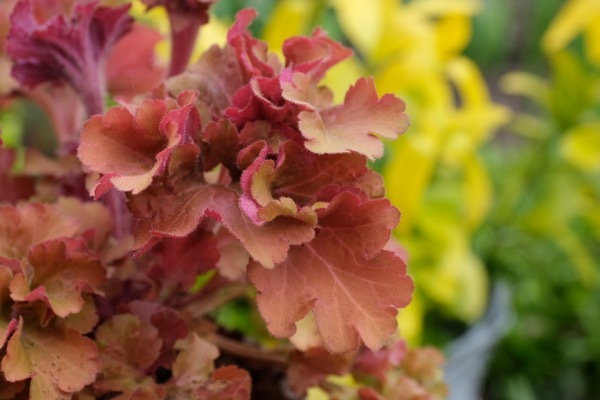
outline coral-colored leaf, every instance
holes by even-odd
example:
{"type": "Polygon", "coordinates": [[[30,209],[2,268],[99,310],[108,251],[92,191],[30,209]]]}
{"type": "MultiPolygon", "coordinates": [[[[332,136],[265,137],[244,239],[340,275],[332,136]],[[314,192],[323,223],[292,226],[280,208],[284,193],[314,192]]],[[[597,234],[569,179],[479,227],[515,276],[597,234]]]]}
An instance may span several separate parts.
{"type": "Polygon", "coordinates": [[[128,391],[138,383],[142,382],[147,375],[147,369],[151,367],[159,357],[162,344],[157,328],[150,323],[134,315],[123,314],[115,316],[96,329],[96,342],[99,348],[102,367],[101,374],[94,386],[100,390],[113,391],[128,391]]]}
{"type": "Polygon", "coordinates": [[[115,95],[130,97],[151,91],[156,86],[160,83],[165,71],[158,63],[155,48],[161,37],[160,33],[153,29],[144,25],[136,24],[133,29],[121,38],[114,46],[106,63],[107,81],[108,90],[115,95]],[[130,50],[135,47],[135,51],[130,50]]]}
{"type": "Polygon", "coordinates": [[[342,375],[347,372],[352,362],[353,354],[351,353],[343,355],[329,353],[325,348],[313,348],[303,352],[297,352],[293,353],[290,359],[287,371],[287,376],[291,389],[296,393],[301,394],[305,392],[308,387],[316,385],[322,381],[329,375],[342,375]]]}
{"type": "Polygon", "coordinates": [[[366,158],[362,155],[356,153],[340,154],[331,154],[317,155],[307,150],[294,141],[286,141],[281,147],[279,153],[280,157],[272,184],[272,189],[275,196],[287,196],[302,204],[310,204],[314,202],[318,193],[328,185],[355,185],[368,171],[366,165],[366,158]]]}
{"type": "Polygon", "coordinates": [[[102,111],[103,75],[104,62],[108,52],[115,42],[131,28],[133,20],[128,14],[129,6],[113,7],[98,6],[98,1],[78,2],[73,11],[73,18],[69,20],[63,15],[57,15],[43,22],[37,21],[31,1],[23,0],[17,4],[11,16],[11,28],[7,40],[7,53],[14,59],[12,74],[21,84],[32,87],[45,82],[61,82],[70,84],[82,96],[90,114],[102,111]]]}
{"type": "Polygon", "coordinates": [[[10,285],[12,299],[16,301],[27,301],[42,300],[61,318],[81,311],[84,304],[82,293],[93,293],[97,292],[106,279],[106,272],[99,260],[95,256],[85,249],[82,241],[62,239],[44,242],[33,247],[30,252],[28,259],[33,270],[32,277],[27,277],[22,274],[17,274],[10,285]]]}
{"type": "Polygon", "coordinates": [[[61,237],[72,237],[79,229],[77,221],[69,215],[64,215],[50,205],[38,203],[22,203],[15,207],[6,205],[0,207],[0,256],[17,260],[25,259],[30,248],[36,244],[61,237]]]}
{"type": "Polygon", "coordinates": [[[166,81],[166,85],[171,93],[177,94],[185,90],[193,89],[199,91],[199,99],[208,105],[212,114],[216,116],[220,115],[231,103],[231,99],[237,90],[244,85],[245,81],[234,50],[228,46],[221,48],[217,46],[213,46],[204,53],[198,61],[181,74],[173,77],[166,81]]]}
{"type": "Polygon", "coordinates": [[[203,383],[214,370],[214,362],[219,354],[217,347],[196,335],[192,334],[186,339],[179,342],[177,347],[181,350],[173,365],[173,377],[175,385],[185,388],[188,387],[194,387],[203,383]]]}
{"type": "Polygon", "coordinates": [[[133,301],[127,305],[127,309],[133,314],[150,323],[157,329],[162,342],[162,346],[159,358],[155,361],[155,366],[162,366],[166,368],[171,368],[175,355],[175,343],[187,337],[189,332],[188,326],[185,320],[173,309],[163,306],[158,303],[143,301],[133,301]]]}
{"type": "Polygon", "coordinates": [[[241,177],[241,186],[244,193],[240,199],[240,206],[247,216],[249,216],[255,224],[260,225],[271,221],[280,216],[284,216],[304,221],[312,225],[316,224],[317,216],[314,210],[310,206],[303,207],[299,207],[292,198],[286,197],[274,198],[272,192],[272,187],[276,174],[275,162],[272,160],[267,160],[268,150],[268,146],[265,146],[259,155],[249,167],[244,170],[241,177]]]}
{"type": "Polygon", "coordinates": [[[219,368],[215,371],[208,382],[196,391],[196,395],[200,398],[208,400],[250,400],[251,388],[251,378],[247,371],[232,365],[219,368]]]}
{"type": "Polygon", "coordinates": [[[272,54],[268,53],[268,47],[266,43],[254,38],[247,29],[251,22],[255,19],[257,14],[255,10],[249,9],[244,9],[237,13],[235,22],[229,30],[227,37],[228,44],[235,50],[240,65],[243,71],[246,79],[259,76],[272,77],[279,71],[280,65],[276,57],[272,54]]]}
{"type": "Polygon", "coordinates": [[[30,399],[35,400],[43,400],[66,399],[70,398],[69,394],[79,391],[85,386],[93,382],[99,369],[98,352],[94,343],[74,330],[55,328],[49,326],[42,329],[28,325],[21,319],[18,327],[9,341],[6,354],[2,362],[2,369],[7,380],[13,382],[31,378],[31,388],[30,399]]]}
{"type": "Polygon", "coordinates": [[[342,153],[354,151],[365,155],[371,159],[378,158],[383,155],[383,144],[377,135],[387,138],[392,139],[407,129],[408,125],[404,102],[393,95],[387,94],[379,98],[372,78],[361,78],[348,90],[343,104],[335,107],[320,111],[311,104],[311,99],[307,98],[305,85],[310,83],[299,73],[294,73],[289,82],[282,82],[283,96],[286,100],[313,108],[299,113],[299,130],[306,139],[305,147],[316,154],[337,153],[342,153]]]}
{"type": "Polygon", "coordinates": [[[270,271],[253,262],[248,266],[248,277],[258,290],[257,302],[268,329],[275,337],[289,337],[295,333],[295,323],[312,310],[318,327],[327,348],[332,352],[341,353],[356,349],[362,340],[371,349],[379,349],[396,329],[396,309],[409,304],[413,288],[412,280],[406,275],[406,268],[401,259],[390,252],[381,250],[388,240],[392,229],[398,221],[398,213],[387,200],[377,200],[367,201],[349,192],[342,192],[335,197],[326,209],[319,211],[318,233],[312,242],[291,249],[285,262],[276,269],[270,271]]]}
{"type": "Polygon", "coordinates": [[[321,29],[316,29],[310,37],[299,36],[290,38],[285,41],[282,48],[286,61],[286,66],[295,71],[307,74],[316,82],[320,81],[324,76],[328,69],[343,60],[351,56],[354,52],[350,49],[345,47],[340,43],[327,37],[326,32],[321,29]]]}
{"type": "Polygon", "coordinates": [[[158,100],[150,99],[143,101],[136,111],[135,116],[123,107],[112,108],[103,116],[93,116],[83,127],[78,155],[83,164],[95,172],[105,175],[96,186],[103,191],[96,190],[95,195],[99,197],[108,187],[102,183],[106,181],[121,191],[130,191],[134,194],[141,192],[151,184],[153,177],[162,173],[165,169],[172,151],[176,145],[189,140],[199,126],[199,116],[194,104],[197,97],[195,92],[182,92],[178,97],[178,104],[170,100],[158,100]]]}
{"type": "Polygon", "coordinates": [[[215,236],[201,229],[198,229],[189,235],[183,238],[173,237],[168,237],[162,240],[160,244],[152,250],[157,259],[157,264],[150,270],[149,275],[160,283],[163,288],[179,288],[179,290],[188,291],[193,285],[197,276],[214,268],[219,258],[219,253],[217,247],[217,240],[215,236]]]}

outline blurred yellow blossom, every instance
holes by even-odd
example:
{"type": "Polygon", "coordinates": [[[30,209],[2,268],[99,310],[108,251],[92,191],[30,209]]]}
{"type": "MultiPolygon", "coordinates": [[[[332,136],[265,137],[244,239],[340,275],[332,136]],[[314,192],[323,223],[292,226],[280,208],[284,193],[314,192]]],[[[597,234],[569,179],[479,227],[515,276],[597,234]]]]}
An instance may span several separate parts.
{"type": "Polygon", "coordinates": [[[549,53],[553,53],[562,50],[572,42],[579,34],[583,33],[585,38],[585,47],[587,58],[596,65],[600,65],[600,0],[568,0],[563,6],[545,34],[542,40],[542,46],[545,51],[549,53]]]}

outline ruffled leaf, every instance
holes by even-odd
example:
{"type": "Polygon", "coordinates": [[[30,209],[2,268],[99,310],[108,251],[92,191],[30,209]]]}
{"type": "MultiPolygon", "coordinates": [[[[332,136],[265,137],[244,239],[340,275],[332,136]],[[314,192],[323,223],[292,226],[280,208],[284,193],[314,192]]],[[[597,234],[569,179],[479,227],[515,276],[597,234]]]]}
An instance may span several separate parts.
{"type": "Polygon", "coordinates": [[[128,14],[128,5],[116,8],[98,6],[98,1],[78,2],[73,11],[73,16],[70,21],[63,15],[57,15],[44,22],[36,20],[31,2],[24,0],[17,4],[11,16],[11,28],[7,41],[7,53],[14,59],[12,75],[22,84],[32,87],[45,82],[61,82],[70,84],[76,91],[81,94],[90,114],[101,112],[103,108],[104,86],[104,63],[108,53],[116,41],[131,28],[133,20],[128,14]]]}
{"type": "Polygon", "coordinates": [[[372,78],[360,78],[347,92],[343,104],[335,107],[320,111],[311,103],[306,87],[310,83],[305,76],[299,73],[294,73],[291,78],[287,78],[282,82],[283,96],[286,100],[302,105],[308,109],[299,113],[299,129],[306,140],[305,145],[308,150],[318,154],[356,152],[363,154],[371,159],[380,158],[383,154],[383,144],[378,136],[390,139],[394,139],[408,128],[408,123],[404,102],[393,95],[387,94],[379,98],[372,78]]]}
{"type": "Polygon", "coordinates": [[[312,242],[291,249],[285,262],[273,271],[266,270],[256,263],[251,263],[248,268],[248,276],[259,292],[257,296],[258,306],[270,332],[277,337],[289,337],[295,333],[295,323],[312,310],[319,330],[326,346],[331,352],[340,353],[356,349],[362,340],[371,349],[379,349],[396,330],[396,310],[409,304],[413,287],[412,280],[407,276],[404,262],[391,252],[381,250],[388,240],[392,229],[398,221],[398,212],[385,200],[375,200],[369,201],[349,192],[342,192],[334,198],[326,209],[319,210],[318,234],[312,242]]]}
{"type": "Polygon", "coordinates": [[[78,155],[83,164],[94,171],[105,175],[96,183],[94,194],[97,198],[112,186],[122,191],[130,191],[134,194],[141,192],[150,185],[154,176],[161,174],[165,169],[172,151],[177,144],[191,140],[200,123],[198,114],[194,105],[197,95],[193,92],[183,92],[178,97],[177,104],[169,100],[145,100],[137,109],[134,116],[125,107],[116,107],[109,110],[105,116],[93,116],[83,127],[78,155]]]}
{"type": "Polygon", "coordinates": [[[84,248],[84,242],[64,239],[44,242],[32,248],[29,254],[28,260],[33,270],[32,277],[17,273],[10,286],[12,300],[26,302],[40,300],[47,304],[57,316],[62,317],[77,313],[81,310],[84,304],[82,293],[97,293],[106,278],[106,272],[98,259],[84,248]]]}
{"type": "Polygon", "coordinates": [[[299,36],[288,39],[284,42],[282,50],[286,60],[286,67],[290,68],[294,71],[303,73],[311,77],[314,82],[320,81],[325,75],[328,69],[352,55],[354,51],[345,47],[340,43],[327,37],[326,32],[321,29],[316,29],[310,37],[299,36]]]}
{"type": "Polygon", "coordinates": [[[139,383],[143,383],[147,375],[149,369],[159,357],[162,344],[157,328],[150,323],[134,315],[123,314],[115,316],[96,329],[96,341],[98,345],[102,367],[101,374],[94,385],[99,390],[125,392],[134,390],[139,383]]]}
{"type": "Polygon", "coordinates": [[[30,399],[37,400],[70,399],[71,394],[80,390],[94,381],[99,370],[98,350],[92,341],[73,330],[48,327],[41,329],[24,324],[21,318],[17,329],[9,341],[6,354],[2,361],[2,370],[7,380],[13,382],[31,378],[30,391],[30,399]]]}

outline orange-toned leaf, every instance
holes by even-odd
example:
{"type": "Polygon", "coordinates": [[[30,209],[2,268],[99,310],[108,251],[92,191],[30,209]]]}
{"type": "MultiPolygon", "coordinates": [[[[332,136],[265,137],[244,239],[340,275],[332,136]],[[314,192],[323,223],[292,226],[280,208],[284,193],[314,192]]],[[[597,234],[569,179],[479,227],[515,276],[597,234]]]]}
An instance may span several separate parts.
{"type": "Polygon", "coordinates": [[[258,306],[270,332],[277,337],[289,337],[295,333],[295,323],[312,310],[317,325],[326,346],[332,352],[341,353],[357,349],[361,340],[371,349],[379,349],[396,330],[396,309],[406,306],[410,301],[413,288],[412,280],[407,276],[404,262],[392,252],[381,250],[389,239],[391,230],[398,221],[399,214],[387,200],[367,200],[349,192],[342,192],[334,198],[326,209],[319,210],[318,233],[313,241],[291,249],[287,259],[281,266],[270,271],[255,263],[249,265],[248,276],[259,292],[257,296],[258,306]]]}

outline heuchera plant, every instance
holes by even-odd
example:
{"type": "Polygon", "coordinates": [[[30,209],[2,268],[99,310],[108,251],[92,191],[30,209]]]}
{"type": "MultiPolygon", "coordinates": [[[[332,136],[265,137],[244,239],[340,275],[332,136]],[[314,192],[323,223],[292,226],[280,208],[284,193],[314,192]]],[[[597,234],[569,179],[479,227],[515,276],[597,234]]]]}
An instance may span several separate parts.
{"type": "Polygon", "coordinates": [[[165,72],[154,60],[153,47],[160,38],[152,29],[137,24],[128,14],[129,6],[107,7],[95,1],[53,2],[25,0],[3,3],[4,13],[12,9],[9,31],[4,48],[12,63],[12,75],[19,85],[6,102],[25,96],[46,110],[58,139],[57,157],[48,157],[34,149],[24,149],[19,177],[7,172],[17,156],[16,150],[1,149],[0,262],[0,399],[249,399],[252,392],[251,371],[257,396],[264,395],[270,367],[286,373],[281,392],[293,398],[316,386],[335,398],[388,399],[424,399],[445,392],[438,372],[443,359],[434,349],[409,350],[395,337],[397,310],[409,304],[413,288],[403,260],[388,241],[401,215],[385,198],[382,179],[367,167],[367,161],[383,156],[381,137],[393,139],[409,126],[403,101],[391,95],[378,96],[372,78],[361,78],[349,89],[342,104],[332,105],[332,91],[318,84],[329,68],[353,53],[317,29],[311,37],[295,37],[285,41],[283,63],[247,30],[257,13],[245,9],[238,14],[223,47],[211,46],[194,65],[187,67],[197,33],[208,20],[209,0],[143,1],[149,7],[167,7],[173,40],[171,63],[165,72]],[[222,307],[236,298],[256,305],[269,333],[280,341],[259,333],[235,334],[219,324],[222,307]],[[328,381],[328,375],[351,374],[352,386],[328,381]],[[119,105],[104,109],[109,94],[119,105]]]}

